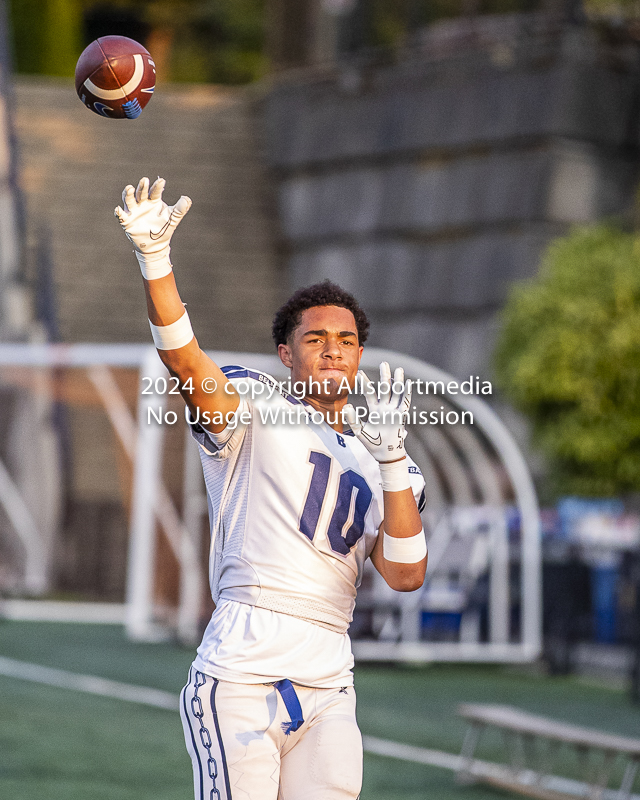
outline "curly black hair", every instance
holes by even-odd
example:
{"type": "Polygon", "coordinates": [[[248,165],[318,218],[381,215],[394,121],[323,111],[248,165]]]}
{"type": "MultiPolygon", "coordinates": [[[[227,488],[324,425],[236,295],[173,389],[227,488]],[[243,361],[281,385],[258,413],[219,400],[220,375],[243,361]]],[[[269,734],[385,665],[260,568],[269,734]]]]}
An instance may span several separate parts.
{"type": "Polygon", "coordinates": [[[272,327],[272,333],[276,346],[286,344],[291,334],[300,323],[303,312],[310,308],[322,306],[336,306],[346,308],[352,312],[355,319],[359,342],[362,346],[367,339],[370,325],[365,313],[351,294],[329,280],[324,281],[296,291],[282,307],[276,312],[272,327]]]}

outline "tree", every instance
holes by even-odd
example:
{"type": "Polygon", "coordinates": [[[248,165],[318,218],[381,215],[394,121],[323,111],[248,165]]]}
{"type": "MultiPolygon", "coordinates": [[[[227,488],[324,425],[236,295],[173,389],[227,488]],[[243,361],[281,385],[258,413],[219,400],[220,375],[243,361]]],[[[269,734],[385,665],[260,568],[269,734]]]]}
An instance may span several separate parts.
{"type": "Polygon", "coordinates": [[[9,4],[11,25],[13,33],[13,48],[16,72],[66,76],[73,76],[77,59],[82,49],[82,3],[78,0],[12,0],[9,4]]]}
{"type": "Polygon", "coordinates": [[[640,236],[610,224],[579,228],[551,244],[544,257],[538,277],[514,288],[503,311],[503,326],[496,353],[497,382],[514,405],[531,420],[535,442],[548,458],[553,490],[590,496],[605,496],[640,491],[640,236]]]}
{"type": "Polygon", "coordinates": [[[166,78],[177,81],[241,84],[258,79],[265,73],[264,36],[264,0],[10,0],[10,14],[15,72],[73,77],[80,51],[94,38],[111,34],[120,34],[143,40],[166,71],[166,78]],[[150,31],[150,37],[140,35],[143,31],[150,31]]]}

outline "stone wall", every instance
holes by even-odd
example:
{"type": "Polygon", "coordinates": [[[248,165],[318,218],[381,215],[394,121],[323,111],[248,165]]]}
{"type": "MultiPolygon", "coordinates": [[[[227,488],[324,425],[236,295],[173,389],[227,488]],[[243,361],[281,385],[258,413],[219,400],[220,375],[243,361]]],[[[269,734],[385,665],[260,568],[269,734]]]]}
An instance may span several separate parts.
{"type": "Polygon", "coordinates": [[[436,36],[392,67],[349,63],[323,75],[304,73],[278,82],[264,104],[269,162],[277,178],[282,234],[292,288],[330,277],[357,295],[373,319],[371,344],[410,353],[461,377],[489,373],[498,312],[513,281],[535,275],[546,244],[570,225],[622,212],[631,202],[638,174],[638,48],[634,45],[609,45],[587,29],[549,24],[531,31],[531,15],[516,25],[510,17],[492,18],[492,36],[475,36],[470,46],[467,20],[446,23],[466,33],[456,50],[449,34],[446,49],[436,36]]]}

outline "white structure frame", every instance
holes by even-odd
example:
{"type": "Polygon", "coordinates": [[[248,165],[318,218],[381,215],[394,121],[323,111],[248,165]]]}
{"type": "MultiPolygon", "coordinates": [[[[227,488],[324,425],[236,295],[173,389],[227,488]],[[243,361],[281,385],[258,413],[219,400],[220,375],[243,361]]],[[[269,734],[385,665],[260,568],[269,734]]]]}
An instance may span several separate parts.
{"type": "MultiPolygon", "coordinates": [[[[140,395],[136,425],[108,368],[113,367],[138,368],[141,377],[158,377],[166,373],[153,347],[144,345],[107,344],[44,345],[0,344],[0,366],[47,367],[62,366],[86,369],[125,450],[135,465],[128,562],[126,605],[126,627],[130,638],[149,641],[167,635],[154,621],[153,590],[156,521],[162,527],[181,567],[180,594],[177,628],[180,639],[193,642],[197,633],[202,584],[197,544],[202,514],[206,514],[206,501],[196,445],[185,447],[184,513],[181,520],[161,480],[160,470],[164,425],[146,425],[147,412],[150,402],[156,412],[164,407],[165,395],[140,395]]],[[[528,662],[537,659],[541,649],[541,563],[539,512],[535,491],[527,465],[515,441],[493,410],[475,395],[443,396],[452,407],[473,413],[474,425],[482,432],[497,454],[511,483],[521,521],[521,641],[510,643],[508,632],[509,597],[508,546],[504,524],[493,531],[489,598],[490,642],[420,642],[415,634],[416,592],[399,598],[402,620],[400,641],[354,641],[354,655],[361,660],[416,661],[528,662]]],[[[4,507],[26,552],[25,588],[33,589],[44,584],[39,576],[44,575],[44,552],[30,512],[0,461],[0,504],[4,507]]],[[[408,378],[448,383],[454,380],[450,375],[415,358],[386,350],[366,347],[361,366],[374,376],[382,359],[403,367],[408,378]]],[[[209,353],[218,365],[247,364],[284,380],[289,375],[276,355],[222,352],[209,353]]],[[[431,541],[431,559],[437,558],[437,542],[431,541]]]]}
{"type": "MultiPolygon", "coordinates": [[[[475,396],[458,394],[452,396],[445,394],[448,403],[455,408],[472,413],[475,427],[480,429],[499,457],[512,486],[515,502],[521,521],[521,641],[509,642],[509,574],[508,545],[504,522],[492,529],[492,556],[490,564],[489,624],[490,642],[430,642],[412,641],[405,637],[399,642],[354,641],[353,646],[355,659],[424,662],[451,661],[524,663],[534,661],[540,654],[542,648],[540,515],[535,489],[526,461],[508,429],[487,403],[475,396]]],[[[457,382],[453,376],[420,360],[393,351],[365,347],[361,366],[373,375],[383,359],[393,365],[402,365],[408,378],[433,382],[457,382]]],[[[419,593],[412,593],[400,599],[411,613],[411,598],[419,593]]],[[[432,539],[430,546],[430,558],[433,567],[434,543],[432,539]]]]}

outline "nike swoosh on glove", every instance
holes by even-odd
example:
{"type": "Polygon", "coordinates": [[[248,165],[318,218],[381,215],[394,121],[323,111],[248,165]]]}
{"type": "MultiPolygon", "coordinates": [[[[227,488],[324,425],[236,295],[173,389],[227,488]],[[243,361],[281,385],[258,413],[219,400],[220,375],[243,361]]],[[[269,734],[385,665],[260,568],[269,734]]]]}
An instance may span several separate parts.
{"type": "Polygon", "coordinates": [[[140,180],[136,189],[131,185],[126,186],[122,194],[123,207],[117,206],[114,212],[127,236],[134,246],[136,253],[143,255],[168,255],[171,238],[175,229],[191,206],[192,200],[183,194],[174,206],[169,206],[161,199],[166,181],[158,177],[149,190],[149,179],[145,177],[140,180]]]}
{"type": "Polygon", "coordinates": [[[400,460],[406,456],[404,441],[407,434],[404,424],[405,415],[410,410],[412,389],[410,381],[405,384],[403,368],[397,368],[391,382],[391,371],[388,362],[382,362],[380,366],[380,383],[377,392],[375,386],[361,370],[358,374],[361,379],[368,408],[368,417],[366,422],[359,418],[352,403],[343,407],[343,419],[373,457],[381,464],[400,460]]]}

